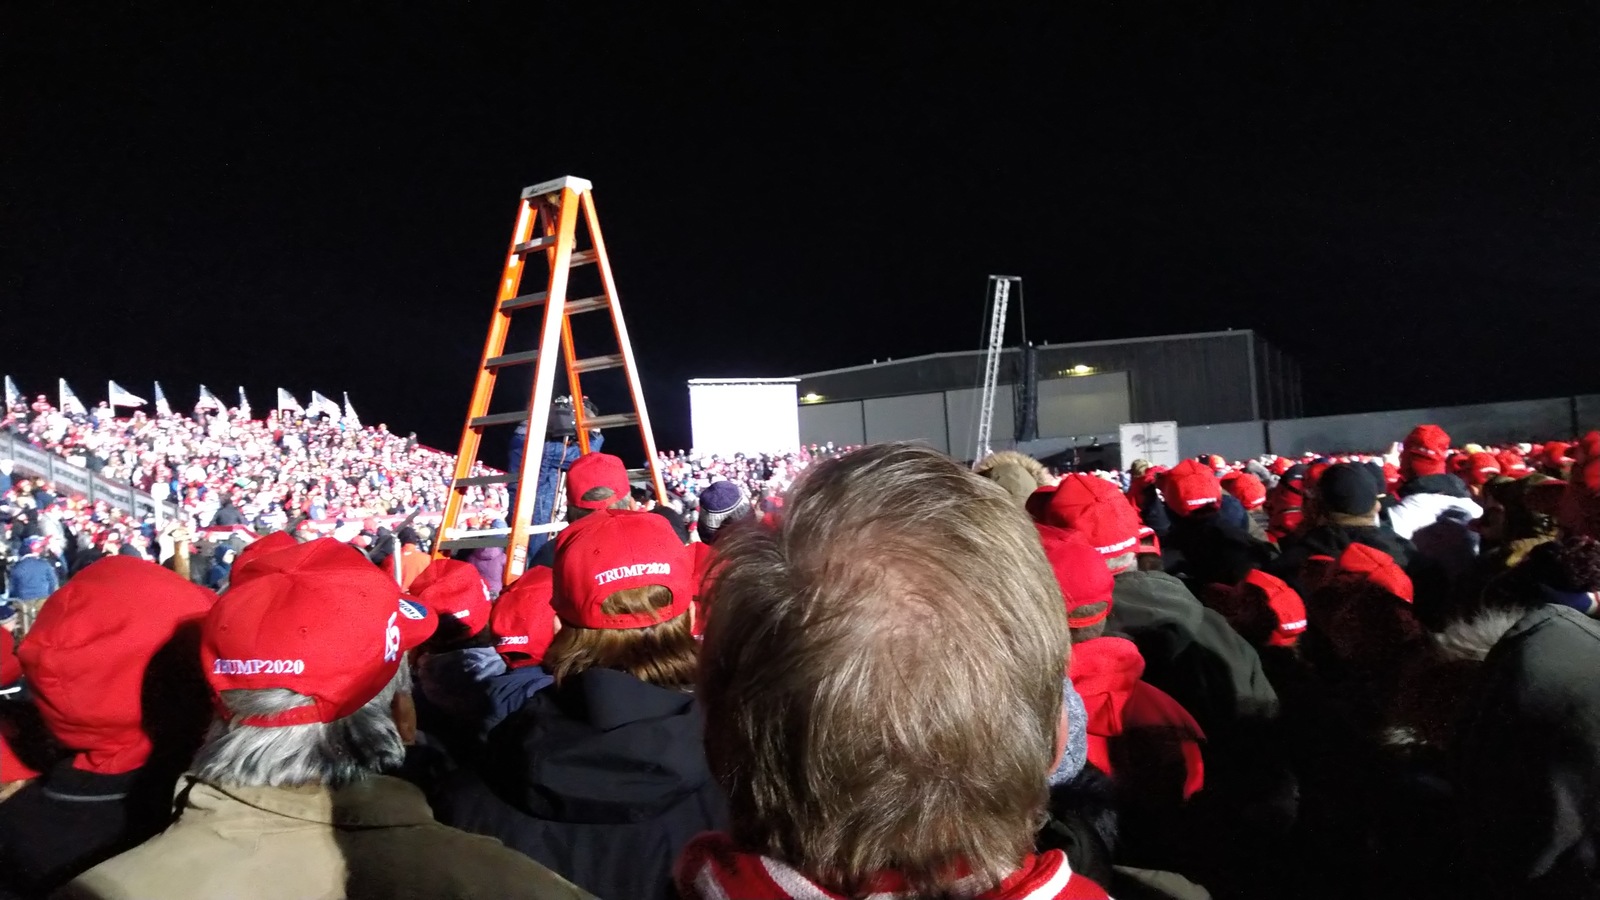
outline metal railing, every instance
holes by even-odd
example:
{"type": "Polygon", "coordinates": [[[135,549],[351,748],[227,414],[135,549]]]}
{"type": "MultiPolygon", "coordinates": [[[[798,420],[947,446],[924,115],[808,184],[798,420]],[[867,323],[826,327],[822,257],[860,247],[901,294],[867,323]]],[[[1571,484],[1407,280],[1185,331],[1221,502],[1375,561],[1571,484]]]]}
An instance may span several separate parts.
{"type": "Polygon", "coordinates": [[[129,484],[112,481],[47,450],[38,447],[9,431],[0,431],[0,459],[8,459],[14,463],[13,477],[20,475],[54,482],[60,490],[87,497],[91,503],[102,501],[139,519],[148,516],[176,518],[180,508],[170,501],[158,503],[150,494],[136,489],[129,484]]]}

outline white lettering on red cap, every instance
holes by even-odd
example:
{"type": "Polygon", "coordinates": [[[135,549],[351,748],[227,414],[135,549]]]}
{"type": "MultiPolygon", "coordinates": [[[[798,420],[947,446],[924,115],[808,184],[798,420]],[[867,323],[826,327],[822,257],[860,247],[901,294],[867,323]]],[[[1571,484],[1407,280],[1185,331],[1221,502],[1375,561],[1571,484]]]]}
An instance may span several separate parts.
{"type": "Polygon", "coordinates": [[[282,659],[276,660],[254,659],[218,659],[214,661],[213,674],[233,675],[278,674],[291,674],[298,675],[304,673],[305,663],[300,659],[282,659]]]}
{"type": "Polygon", "coordinates": [[[499,646],[514,645],[525,645],[530,643],[529,636],[509,636],[503,637],[499,640],[499,646]]]}
{"type": "Polygon", "coordinates": [[[384,662],[393,662],[398,658],[401,641],[401,635],[400,630],[396,623],[399,613],[395,612],[389,616],[385,633],[384,662]]]}
{"type": "Polygon", "coordinates": [[[670,563],[642,563],[633,565],[617,567],[597,574],[595,578],[597,585],[604,585],[619,579],[637,577],[648,575],[670,575],[672,570],[670,563]]]}
{"type": "Polygon", "coordinates": [[[1285,622],[1280,625],[1280,630],[1286,631],[1296,631],[1305,629],[1307,626],[1307,620],[1302,619],[1297,621],[1285,622]]]}

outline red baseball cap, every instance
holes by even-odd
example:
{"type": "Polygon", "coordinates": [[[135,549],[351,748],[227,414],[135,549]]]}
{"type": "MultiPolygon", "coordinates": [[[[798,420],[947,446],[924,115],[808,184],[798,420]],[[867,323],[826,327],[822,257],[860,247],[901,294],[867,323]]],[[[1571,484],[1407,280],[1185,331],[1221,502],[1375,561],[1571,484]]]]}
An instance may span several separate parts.
{"type": "Polygon", "coordinates": [[[498,639],[497,650],[510,669],[540,664],[560,625],[551,602],[553,590],[553,571],[548,567],[536,566],[529,569],[497,598],[490,616],[490,631],[498,639]]]}
{"type": "Polygon", "coordinates": [[[1282,580],[1261,570],[1257,569],[1251,571],[1240,585],[1247,591],[1252,588],[1263,598],[1274,614],[1278,625],[1267,641],[1270,646],[1287,647],[1295,645],[1307,625],[1307,616],[1303,600],[1295,590],[1282,580]]]}
{"type": "Polygon", "coordinates": [[[230,588],[249,580],[252,575],[256,561],[270,554],[299,546],[299,542],[289,531],[279,531],[268,535],[244,547],[237,555],[229,574],[230,588]]]}
{"type": "Polygon", "coordinates": [[[627,629],[646,627],[667,621],[687,612],[694,590],[692,555],[664,518],[649,512],[605,509],[587,516],[561,533],[555,550],[553,606],[563,622],[589,628],[627,629]],[[654,613],[607,614],[600,610],[605,599],[620,590],[662,584],[672,591],[672,604],[654,613]]]}
{"type": "Polygon", "coordinates": [[[569,466],[566,484],[569,507],[592,510],[607,509],[614,503],[630,495],[631,489],[625,464],[620,458],[609,454],[594,452],[581,457],[569,466]],[[605,500],[585,501],[581,499],[585,493],[597,488],[610,488],[613,496],[605,500]]]}
{"type": "Polygon", "coordinates": [[[1102,554],[1084,542],[1074,533],[1041,524],[1038,529],[1046,558],[1055,574],[1064,598],[1070,627],[1081,628],[1100,622],[1108,616],[1114,588],[1114,577],[1105,564],[1102,554]],[[1103,608],[1086,613],[1087,608],[1104,603],[1103,608]]]}
{"type": "Polygon", "coordinates": [[[1248,472],[1234,472],[1221,479],[1221,483],[1243,506],[1247,511],[1261,508],[1266,503],[1266,487],[1258,477],[1248,472]]]}
{"type": "Polygon", "coordinates": [[[1169,509],[1179,516],[1187,516],[1201,507],[1217,505],[1221,501],[1222,487],[1214,472],[1202,463],[1192,459],[1185,459],[1163,476],[1160,485],[1164,500],[1169,509]]]}
{"type": "MultiPolygon", "coordinates": [[[[146,672],[154,657],[187,629],[197,630],[217,599],[215,594],[154,563],[126,556],[112,556],[91,564],[51,596],[17,652],[44,723],[59,741],[78,752],[72,767],[105,775],[132,771],[143,765],[153,748],[142,724],[145,718],[142,701],[146,672]]],[[[174,702],[165,696],[157,702],[174,702]]]]}
{"type": "Polygon", "coordinates": [[[1486,452],[1472,453],[1467,459],[1466,473],[1469,484],[1480,486],[1486,485],[1493,477],[1502,474],[1502,469],[1498,457],[1486,452]]]}
{"type": "Polygon", "coordinates": [[[1137,512],[1116,485],[1104,479],[1084,473],[1073,473],[1063,478],[1049,497],[1048,506],[1043,510],[1044,524],[1076,532],[1088,544],[1104,557],[1120,556],[1136,550],[1141,524],[1137,512]]]}
{"type": "Polygon", "coordinates": [[[330,722],[349,716],[379,694],[395,675],[405,653],[431,637],[439,623],[436,615],[353,548],[328,537],[260,558],[253,576],[220,599],[205,620],[201,643],[201,663],[213,693],[231,689],[288,689],[312,698],[314,703],[272,715],[241,719],[237,724],[270,727],[330,722]]]}
{"type": "Polygon", "coordinates": [[[1414,596],[1413,585],[1409,577],[1389,554],[1369,546],[1357,543],[1349,545],[1337,560],[1337,567],[1340,572],[1358,576],[1373,583],[1406,602],[1413,602],[1414,596]]]}
{"type": "Polygon", "coordinates": [[[1437,425],[1425,424],[1414,427],[1403,443],[1404,452],[1401,465],[1412,475],[1444,474],[1445,462],[1450,446],[1450,436],[1437,425]]]}
{"type": "Polygon", "coordinates": [[[452,619],[464,627],[466,635],[476,635],[488,625],[493,604],[487,586],[475,567],[465,561],[441,558],[432,561],[411,583],[408,591],[440,616],[442,626],[452,619]]]}

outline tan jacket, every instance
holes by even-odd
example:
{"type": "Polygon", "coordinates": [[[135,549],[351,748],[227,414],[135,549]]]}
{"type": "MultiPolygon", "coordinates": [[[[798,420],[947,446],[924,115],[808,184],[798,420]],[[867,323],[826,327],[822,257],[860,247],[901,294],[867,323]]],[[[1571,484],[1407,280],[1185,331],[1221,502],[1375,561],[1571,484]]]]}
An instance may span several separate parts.
{"type": "Polygon", "coordinates": [[[53,896],[70,900],[254,900],[342,900],[348,898],[524,898],[531,900],[592,900],[591,896],[540,865],[491,838],[472,835],[437,823],[421,792],[411,784],[393,777],[375,776],[344,788],[226,788],[204,783],[189,775],[179,780],[179,820],[159,836],[84,873],[53,896]]]}

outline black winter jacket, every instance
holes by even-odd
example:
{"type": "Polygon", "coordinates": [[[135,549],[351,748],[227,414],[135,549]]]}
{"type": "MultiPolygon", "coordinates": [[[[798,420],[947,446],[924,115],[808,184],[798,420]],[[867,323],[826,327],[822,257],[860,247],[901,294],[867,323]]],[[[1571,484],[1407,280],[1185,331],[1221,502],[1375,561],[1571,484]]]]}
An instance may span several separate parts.
{"type": "Polygon", "coordinates": [[[1459,821],[1464,844],[1458,856],[1461,896],[1591,900],[1600,894],[1600,715],[1600,623],[1562,605],[1545,605],[1522,617],[1495,646],[1484,662],[1477,694],[1471,698],[1454,753],[1459,821]]]}
{"type": "Polygon", "coordinates": [[[444,780],[432,803],[440,822],[496,838],[602,898],[667,898],[672,896],[670,869],[685,844],[697,833],[726,827],[726,805],[706,766],[702,744],[702,716],[692,694],[650,685],[619,671],[589,670],[540,692],[490,734],[486,766],[480,773],[463,770],[444,780]]]}
{"type": "Polygon", "coordinates": [[[171,799],[176,777],[147,768],[123,774],[103,775],[72,768],[70,760],[64,760],[0,805],[0,896],[42,897],[84,871],[155,836],[171,823],[171,799]]]}

